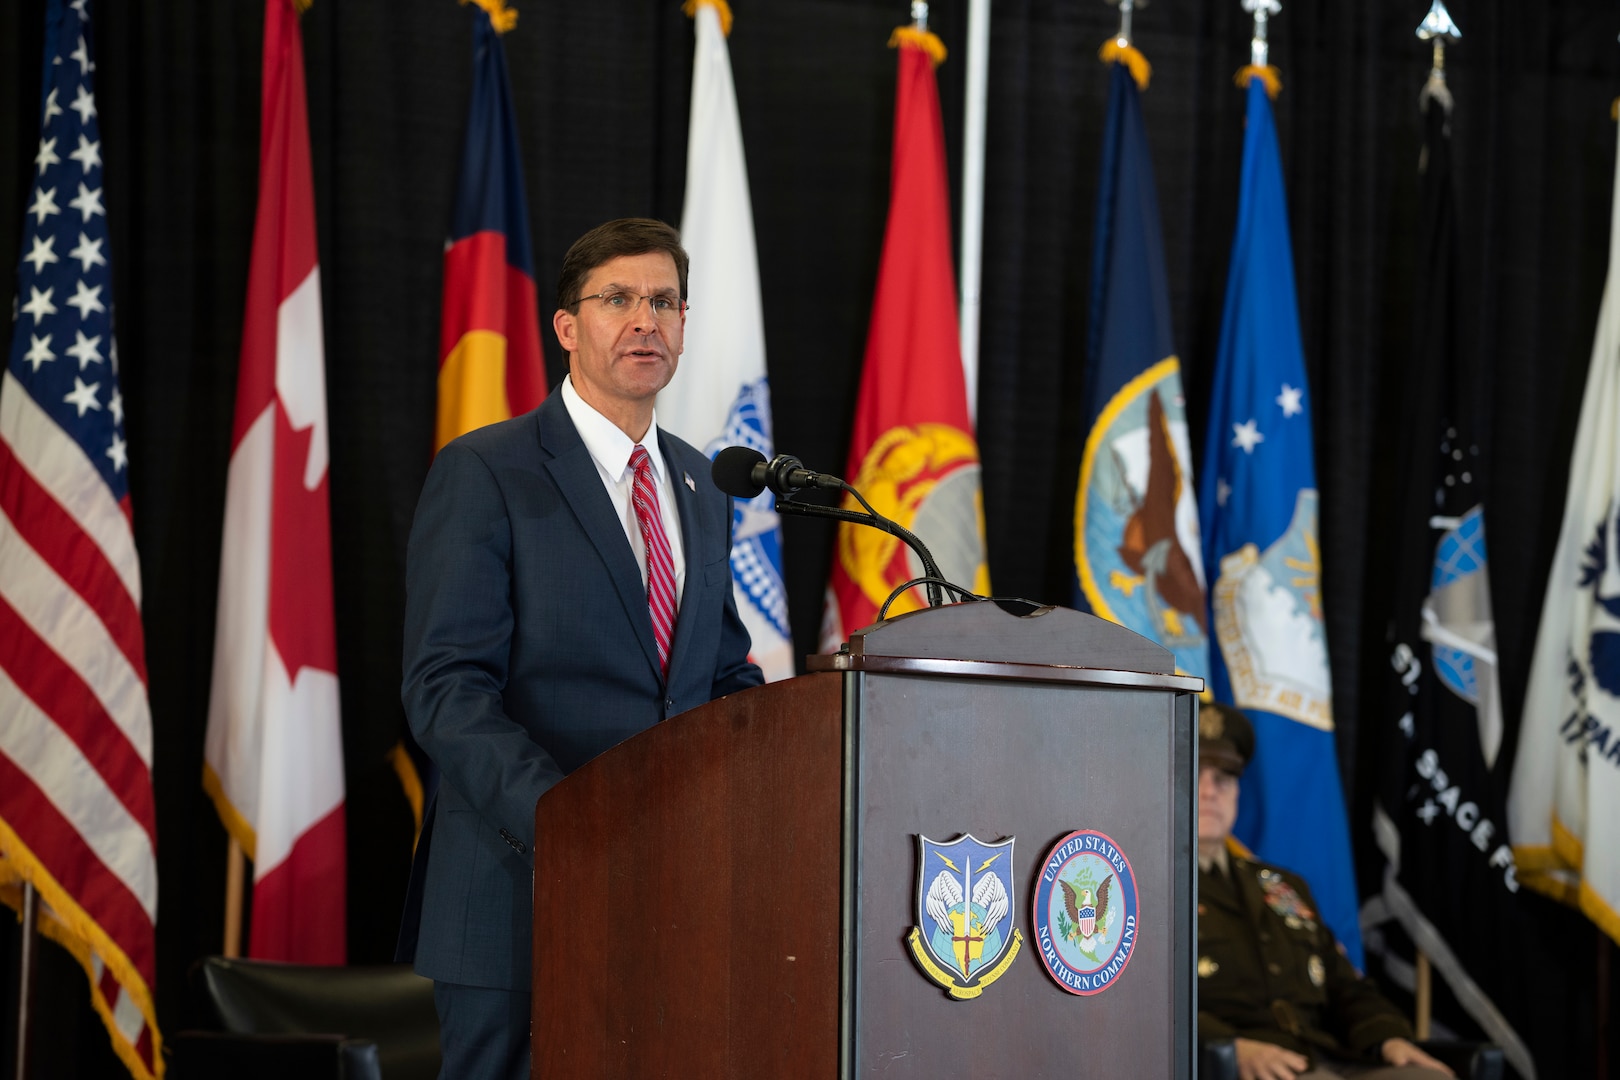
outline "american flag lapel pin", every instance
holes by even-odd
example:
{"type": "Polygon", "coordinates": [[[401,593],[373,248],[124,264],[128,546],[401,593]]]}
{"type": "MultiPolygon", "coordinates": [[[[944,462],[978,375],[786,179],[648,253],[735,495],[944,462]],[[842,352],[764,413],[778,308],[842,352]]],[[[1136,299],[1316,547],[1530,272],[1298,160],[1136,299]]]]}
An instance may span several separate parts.
{"type": "Polygon", "coordinates": [[[689,472],[683,472],[684,482],[689,489],[695,493],[696,489],[695,481],[694,481],[689,472]]]}

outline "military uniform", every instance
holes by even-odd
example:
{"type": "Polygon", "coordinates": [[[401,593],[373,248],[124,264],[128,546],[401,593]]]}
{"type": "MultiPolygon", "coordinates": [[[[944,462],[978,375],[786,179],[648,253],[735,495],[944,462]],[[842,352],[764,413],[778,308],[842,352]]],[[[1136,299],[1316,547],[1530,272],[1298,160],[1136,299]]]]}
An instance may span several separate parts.
{"type": "Polygon", "coordinates": [[[1322,923],[1305,880],[1291,872],[1232,854],[1225,872],[1216,864],[1200,872],[1198,904],[1198,1040],[1242,1037],[1275,1044],[1308,1056],[1314,1064],[1321,1058],[1374,1062],[1385,1039],[1415,1037],[1405,1018],[1342,956],[1330,931],[1322,923]]]}

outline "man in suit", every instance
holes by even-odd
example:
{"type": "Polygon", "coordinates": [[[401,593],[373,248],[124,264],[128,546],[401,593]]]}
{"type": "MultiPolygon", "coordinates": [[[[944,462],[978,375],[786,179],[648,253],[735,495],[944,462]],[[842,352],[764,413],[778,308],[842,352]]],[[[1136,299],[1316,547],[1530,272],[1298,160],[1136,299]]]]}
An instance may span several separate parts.
{"type": "Polygon", "coordinates": [[[1287,870],[1244,857],[1227,844],[1237,815],[1239,777],[1254,753],[1254,727],[1238,708],[1205,704],[1200,709],[1198,956],[1198,1040],[1233,1039],[1242,1080],[1433,1080],[1453,1073],[1413,1043],[1411,1026],[1371,982],[1359,976],[1321,920],[1306,881],[1287,870]]]}
{"type": "Polygon", "coordinates": [[[734,605],[729,564],[731,506],[710,480],[709,462],[698,450],[655,427],[654,398],[674,374],[683,347],[688,261],[675,230],[657,220],[623,219],[594,228],[574,244],[563,261],[553,327],[569,358],[569,376],[536,411],[464,435],[438,453],[420,497],[408,550],[403,700],[414,737],[441,771],[436,804],[418,847],[419,931],[408,909],[400,948],[435,985],[446,1078],[526,1078],[529,1074],[531,914],[535,803],[544,792],[587,759],[679,712],[763,681],[734,605]]]}

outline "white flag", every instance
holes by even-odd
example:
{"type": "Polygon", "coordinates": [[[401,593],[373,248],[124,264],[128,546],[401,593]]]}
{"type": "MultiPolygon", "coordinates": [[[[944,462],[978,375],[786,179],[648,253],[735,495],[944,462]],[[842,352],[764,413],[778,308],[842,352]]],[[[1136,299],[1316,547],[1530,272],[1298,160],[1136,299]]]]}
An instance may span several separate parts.
{"type": "MultiPolygon", "coordinates": [[[[686,325],[684,359],[657,401],[659,424],[712,456],[728,445],[747,445],[769,458],[774,454],[758,265],[745,158],[727,46],[719,10],[713,0],[699,0],[694,13],[696,37],[686,187],[681,226],[683,244],[692,258],[688,289],[694,301],[686,325]]],[[[732,570],[738,611],[753,640],[750,655],[770,682],[794,675],[794,665],[782,571],[781,530],[769,490],[749,502],[737,502],[733,526],[732,570]]]]}
{"type": "Polygon", "coordinates": [[[1560,537],[1551,568],[1531,671],[1509,797],[1509,824],[1522,882],[1577,906],[1613,938],[1620,942],[1620,269],[1620,190],[1617,186],[1612,222],[1610,262],[1573,454],[1560,537]]]}

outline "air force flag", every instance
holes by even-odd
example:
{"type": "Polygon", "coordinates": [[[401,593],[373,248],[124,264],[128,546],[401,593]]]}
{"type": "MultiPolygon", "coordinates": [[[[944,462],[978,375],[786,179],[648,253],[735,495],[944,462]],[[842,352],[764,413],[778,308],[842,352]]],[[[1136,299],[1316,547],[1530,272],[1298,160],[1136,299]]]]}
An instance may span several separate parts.
{"type": "Polygon", "coordinates": [[[1217,700],[1241,706],[1254,722],[1258,747],[1243,782],[1236,836],[1262,858],[1291,868],[1307,878],[1329,925],[1359,969],[1362,958],[1346,813],[1336,761],[1327,652],[1321,604],[1321,572],[1311,418],[1295,295],[1286,199],[1271,106],[1261,79],[1250,80],[1240,202],[1219,345],[1199,502],[1206,565],[1211,577],[1211,625],[1219,648],[1211,650],[1211,688],[1217,700]]]}

